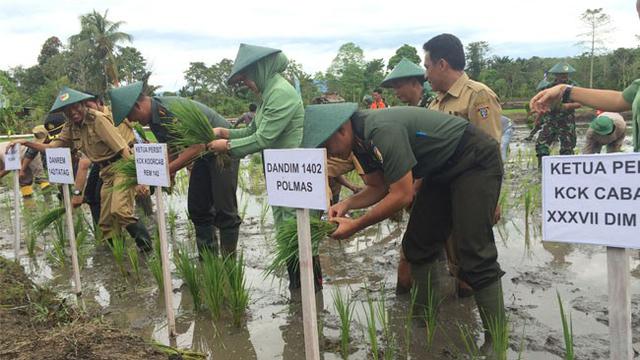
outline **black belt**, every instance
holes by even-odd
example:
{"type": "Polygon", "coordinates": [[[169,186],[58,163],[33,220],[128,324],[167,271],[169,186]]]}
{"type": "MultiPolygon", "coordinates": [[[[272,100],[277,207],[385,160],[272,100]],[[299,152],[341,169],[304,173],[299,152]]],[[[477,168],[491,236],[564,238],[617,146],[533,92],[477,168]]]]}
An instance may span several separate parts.
{"type": "Polygon", "coordinates": [[[122,158],[121,154],[118,154],[113,157],[109,159],[103,161],[97,162],[96,163],[101,169],[106,167],[114,163],[122,158]]]}

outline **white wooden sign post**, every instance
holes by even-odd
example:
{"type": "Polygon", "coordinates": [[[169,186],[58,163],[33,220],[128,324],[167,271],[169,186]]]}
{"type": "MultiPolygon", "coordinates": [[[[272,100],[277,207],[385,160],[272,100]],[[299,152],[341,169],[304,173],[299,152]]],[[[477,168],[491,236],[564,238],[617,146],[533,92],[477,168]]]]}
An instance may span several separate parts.
{"type": "Polygon", "coordinates": [[[5,170],[10,170],[14,171],[14,212],[15,216],[14,227],[14,257],[16,262],[19,262],[19,255],[21,235],[21,225],[20,202],[20,195],[19,172],[21,168],[20,149],[21,144],[16,144],[10,149],[9,149],[5,155],[5,170]]]}
{"type": "Polygon", "coordinates": [[[53,183],[62,184],[63,192],[63,198],[66,215],[66,222],[71,251],[72,263],[74,278],[75,292],[77,296],[81,296],[82,291],[81,286],[79,265],[76,242],[71,202],[70,197],[69,185],[74,183],[74,178],[70,148],[50,148],[46,150],[46,157],[49,182],[53,183]]]}
{"type": "Polygon", "coordinates": [[[158,226],[160,245],[160,250],[163,274],[163,285],[165,305],[167,314],[169,338],[171,339],[176,337],[176,332],[175,317],[173,306],[173,297],[166,230],[165,209],[162,187],[170,187],[169,165],[167,148],[167,144],[159,144],[135,144],[134,147],[137,180],[138,184],[144,185],[155,186],[157,220],[158,226]]]}
{"type": "Polygon", "coordinates": [[[610,360],[629,360],[633,358],[631,322],[630,279],[630,264],[626,248],[640,248],[640,153],[564,156],[543,157],[542,195],[543,225],[543,240],[548,241],[590,244],[607,246],[610,352],[610,360]]]}
{"type": "Polygon", "coordinates": [[[266,184],[269,204],[273,206],[281,206],[297,208],[297,222],[301,284],[301,291],[306,359],[320,360],[314,281],[313,283],[312,247],[311,241],[309,209],[327,210],[328,206],[326,164],[326,149],[287,149],[285,150],[264,150],[264,157],[266,184]]]}

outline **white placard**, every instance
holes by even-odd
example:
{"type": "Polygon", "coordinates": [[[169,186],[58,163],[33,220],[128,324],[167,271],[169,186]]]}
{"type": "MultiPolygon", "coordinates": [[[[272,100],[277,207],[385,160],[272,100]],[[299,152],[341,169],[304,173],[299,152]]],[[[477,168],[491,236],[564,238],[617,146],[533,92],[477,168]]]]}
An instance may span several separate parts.
{"type": "Polygon", "coordinates": [[[70,148],[46,148],[46,157],[49,182],[61,184],[74,184],[74,178],[70,148]]]}
{"type": "Polygon", "coordinates": [[[326,164],[326,149],[279,149],[277,150],[264,150],[264,156],[266,183],[269,204],[273,206],[283,206],[304,209],[310,209],[327,210],[328,206],[326,164]]]}
{"type": "Polygon", "coordinates": [[[165,144],[135,144],[134,149],[137,179],[138,184],[154,186],[169,187],[170,185],[169,167],[167,145],[165,144]]]}
{"type": "Polygon", "coordinates": [[[21,144],[17,143],[13,147],[9,149],[5,155],[5,170],[20,170],[21,166],[20,151],[21,144]]]}
{"type": "Polygon", "coordinates": [[[542,191],[543,240],[550,241],[592,244],[623,248],[640,248],[640,153],[563,156],[548,156],[543,158],[542,191]]]}

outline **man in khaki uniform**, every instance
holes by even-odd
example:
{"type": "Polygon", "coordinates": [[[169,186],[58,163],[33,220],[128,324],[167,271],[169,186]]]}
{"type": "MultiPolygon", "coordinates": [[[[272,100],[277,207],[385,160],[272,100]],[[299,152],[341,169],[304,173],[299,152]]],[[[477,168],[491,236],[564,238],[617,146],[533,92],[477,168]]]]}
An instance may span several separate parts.
{"type": "Polygon", "coordinates": [[[620,152],[626,135],[626,123],[624,119],[619,113],[609,112],[602,112],[595,118],[591,122],[586,134],[585,146],[582,151],[583,154],[593,154],[600,153],[603,146],[606,146],[607,153],[611,153],[620,152]]]}
{"type": "MultiPolygon", "coordinates": [[[[463,45],[456,36],[449,34],[442,34],[432,38],[422,46],[425,53],[424,65],[426,69],[426,75],[433,89],[437,94],[436,99],[429,104],[429,109],[446,113],[466,119],[477,128],[489,135],[500,144],[502,135],[501,116],[502,110],[495,93],[488,87],[481,83],[470,79],[464,70],[465,66],[465,57],[463,45]]],[[[450,271],[457,279],[458,267],[458,257],[451,238],[447,241],[446,248],[450,271]]],[[[472,292],[471,288],[465,283],[459,280],[458,291],[459,296],[470,296],[472,292]]],[[[496,218],[498,218],[500,209],[496,209],[496,218]]]]}
{"type": "MultiPolygon", "coordinates": [[[[150,236],[147,230],[134,215],[134,189],[120,190],[113,189],[123,182],[124,178],[114,172],[112,164],[122,158],[130,157],[131,153],[128,145],[114,126],[112,121],[107,115],[86,106],[83,102],[93,96],[64,87],[56,99],[51,111],[63,111],[68,120],[65,124],[59,136],[48,144],[41,144],[29,141],[18,141],[24,145],[42,152],[45,148],[68,147],[81,152],[92,162],[100,166],[100,176],[103,182],[101,193],[101,211],[99,225],[105,239],[109,239],[123,227],[128,231],[142,250],[149,250],[151,246],[150,236]]],[[[80,189],[73,189],[74,197],[81,194],[80,189]]]]}

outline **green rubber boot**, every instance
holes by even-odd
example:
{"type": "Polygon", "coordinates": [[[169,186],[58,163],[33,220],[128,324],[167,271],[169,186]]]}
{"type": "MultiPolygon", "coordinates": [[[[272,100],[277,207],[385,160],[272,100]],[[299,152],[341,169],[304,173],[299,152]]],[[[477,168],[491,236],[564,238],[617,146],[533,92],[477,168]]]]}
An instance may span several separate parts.
{"type": "Polygon", "coordinates": [[[410,264],[411,272],[411,276],[413,280],[413,286],[417,288],[417,292],[414,307],[414,313],[420,324],[425,325],[427,320],[426,311],[436,311],[437,308],[441,301],[442,296],[440,292],[441,277],[437,268],[437,262],[421,264],[410,264]],[[436,306],[436,310],[432,308],[436,306]]]}
{"type": "Polygon", "coordinates": [[[218,251],[215,230],[213,225],[194,225],[196,240],[198,251],[200,258],[201,258],[204,251],[208,251],[212,254],[217,255],[218,251]]]}
{"type": "Polygon", "coordinates": [[[220,243],[221,253],[224,258],[231,256],[235,258],[239,234],[239,227],[233,227],[235,228],[220,229],[220,243]]]}
{"type": "Polygon", "coordinates": [[[508,343],[507,319],[505,313],[501,279],[486,287],[475,291],[474,295],[478,309],[480,313],[485,335],[485,342],[480,349],[481,354],[485,355],[489,359],[506,359],[506,354],[508,343]]]}

